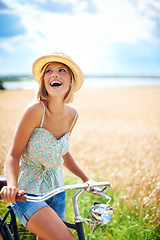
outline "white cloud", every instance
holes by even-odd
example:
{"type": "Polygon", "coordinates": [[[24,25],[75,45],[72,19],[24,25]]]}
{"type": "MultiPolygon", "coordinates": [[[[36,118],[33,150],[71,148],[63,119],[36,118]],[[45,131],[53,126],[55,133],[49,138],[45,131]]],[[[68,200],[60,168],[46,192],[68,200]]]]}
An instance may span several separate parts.
{"type": "Polygon", "coordinates": [[[150,40],[148,39],[152,37],[151,31],[154,26],[154,21],[148,18],[136,11],[136,10],[130,2],[126,0],[122,0],[120,1],[116,0],[112,1],[113,0],[104,1],[106,0],[101,0],[98,5],[99,9],[99,22],[103,23],[104,29],[104,33],[105,31],[107,38],[105,39],[111,42],[117,42],[117,43],[121,42],[126,43],[124,42],[133,43],[137,41],[137,40],[141,39],[150,40]]]}
{"type": "Polygon", "coordinates": [[[142,13],[144,15],[148,17],[156,17],[160,18],[160,1],[158,0],[135,0],[134,3],[136,3],[132,6],[135,6],[137,10],[138,11],[142,13]]]}
{"type": "MultiPolygon", "coordinates": [[[[114,42],[126,42],[133,43],[140,39],[144,39],[149,40],[152,36],[152,30],[155,26],[155,21],[147,16],[153,16],[153,11],[151,11],[143,1],[137,1],[137,9],[140,11],[137,11],[129,1],[125,0],[98,0],[100,1],[94,0],[94,4],[97,6],[98,12],[93,14],[83,11],[85,7],[82,5],[86,5],[86,1],[81,1],[71,0],[65,1],[74,4],[75,9],[81,9],[75,14],[70,15],[66,14],[53,13],[47,12],[33,8],[31,4],[22,5],[15,1],[9,0],[4,1],[12,8],[14,12],[20,16],[23,24],[28,32],[27,38],[33,39],[38,37],[36,32],[41,32],[43,36],[47,39],[54,36],[58,38],[69,35],[73,35],[77,37],[77,41],[87,41],[87,39],[97,39],[100,44],[114,42]],[[144,14],[140,14],[144,10],[144,14]],[[145,14],[146,10],[149,14],[145,14]]],[[[153,1],[154,5],[157,7],[157,3],[153,1]]],[[[147,3],[151,2],[151,0],[147,0],[147,3]]],[[[40,3],[40,0],[36,1],[40,3]]],[[[56,0],[52,1],[56,3],[56,0]]]]}
{"type": "MultiPolygon", "coordinates": [[[[66,0],[65,3],[73,4],[74,13],[73,14],[54,12],[55,13],[41,9],[36,8],[32,2],[43,3],[47,0],[28,1],[24,6],[19,1],[5,0],[5,4],[8,4],[12,10],[12,12],[20,16],[23,25],[27,31],[27,34],[16,39],[17,38],[6,40],[1,46],[5,50],[10,52],[13,46],[15,53],[17,48],[22,48],[26,45],[34,52],[34,56],[38,57],[44,54],[52,53],[54,51],[63,51],[70,55],[78,62],[85,72],[91,72],[95,69],[100,72],[104,67],[106,63],[112,69],[114,68],[114,64],[110,57],[111,51],[110,47],[112,43],[126,43],[133,44],[140,40],[143,40],[151,43],[156,36],[153,36],[153,30],[156,26],[155,21],[153,17],[159,17],[158,12],[160,9],[160,5],[158,1],[148,0],[138,0],[134,6],[130,0],[93,0],[92,2],[95,7],[97,7],[97,12],[86,12],[87,1],[71,0],[66,0]],[[149,8],[151,4],[153,8],[149,8]],[[27,40],[30,44],[26,44],[27,40]],[[18,45],[15,44],[17,40],[18,45]],[[99,65],[96,64],[98,60],[99,65]]],[[[54,2],[64,4],[64,0],[51,0],[54,2]]]]}
{"type": "Polygon", "coordinates": [[[4,50],[5,52],[11,54],[9,53],[13,53],[13,46],[8,42],[3,42],[0,44],[0,48],[4,50]]]}

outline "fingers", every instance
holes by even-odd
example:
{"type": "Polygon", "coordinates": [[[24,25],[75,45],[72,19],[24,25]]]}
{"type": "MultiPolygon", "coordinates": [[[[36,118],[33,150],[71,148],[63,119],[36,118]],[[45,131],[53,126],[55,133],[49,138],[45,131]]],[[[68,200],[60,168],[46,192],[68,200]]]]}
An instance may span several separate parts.
{"type": "Polygon", "coordinates": [[[26,196],[27,196],[24,190],[19,190],[16,196],[16,201],[19,201],[26,202],[26,196]]]}
{"type": "Polygon", "coordinates": [[[13,186],[13,187],[8,186],[4,186],[1,191],[1,198],[6,201],[8,202],[15,203],[16,201],[15,199],[17,194],[19,190],[19,189],[13,186]]]}
{"type": "Polygon", "coordinates": [[[18,191],[17,195],[21,196],[25,194],[25,191],[23,190],[18,190],[18,191]]]}
{"type": "Polygon", "coordinates": [[[88,187],[86,190],[86,191],[90,192],[94,191],[94,187],[91,187],[90,185],[95,183],[95,181],[91,179],[90,179],[86,182],[84,183],[87,183],[88,187]]]}

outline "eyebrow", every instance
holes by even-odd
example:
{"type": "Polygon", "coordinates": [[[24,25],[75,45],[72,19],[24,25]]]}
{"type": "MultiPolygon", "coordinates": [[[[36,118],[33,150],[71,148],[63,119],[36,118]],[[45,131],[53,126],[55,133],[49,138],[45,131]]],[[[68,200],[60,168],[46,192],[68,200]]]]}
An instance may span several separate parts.
{"type": "MultiPolygon", "coordinates": [[[[69,69],[68,66],[62,63],[59,63],[62,65],[58,66],[59,69],[64,67],[65,68],[69,69]]],[[[51,64],[50,62],[49,65],[45,68],[47,69],[48,68],[52,68],[52,66],[50,66],[51,64]]]]}

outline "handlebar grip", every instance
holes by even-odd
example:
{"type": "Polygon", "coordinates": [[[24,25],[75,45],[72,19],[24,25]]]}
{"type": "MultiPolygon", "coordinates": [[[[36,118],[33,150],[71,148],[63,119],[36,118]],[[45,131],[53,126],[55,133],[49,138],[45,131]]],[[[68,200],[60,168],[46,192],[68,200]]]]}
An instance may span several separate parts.
{"type": "Polygon", "coordinates": [[[18,196],[17,194],[16,199],[16,201],[21,202],[27,202],[26,199],[27,195],[25,194],[18,196]]]}
{"type": "MultiPolygon", "coordinates": [[[[28,195],[24,194],[20,196],[18,194],[16,197],[16,201],[21,202],[26,202],[26,196],[28,195]]],[[[1,196],[0,194],[0,200],[3,200],[1,196]]]]}

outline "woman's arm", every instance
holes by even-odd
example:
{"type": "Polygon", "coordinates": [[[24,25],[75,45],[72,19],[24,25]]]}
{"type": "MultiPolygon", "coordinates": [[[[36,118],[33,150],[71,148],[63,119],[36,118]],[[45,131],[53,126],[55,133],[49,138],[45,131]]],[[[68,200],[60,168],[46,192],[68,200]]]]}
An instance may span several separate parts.
{"type": "Polygon", "coordinates": [[[90,179],[86,174],[80,167],[73,158],[69,152],[67,152],[63,157],[64,163],[62,164],[74,174],[82,179],[83,182],[86,182],[90,180],[90,179]]]}
{"type": "Polygon", "coordinates": [[[4,187],[1,192],[1,197],[5,200],[9,202],[15,202],[15,197],[17,193],[21,193],[18,188],[18,184],[19,164],[19,160],[27,144],[31,134],[33,132],[34,128],[39,126],[40,125],[40,121],[43,113],[43,108],[41,104],[39,103],[34,103],[26,108],[16,130],[11,147],[9,151],[6,159],[5,164],[7,179],[7,187],[4,187]]]}
{"type": "MultiPolygon", "coordinates": [[[[90,179],[77,163],[73,158],[71,154],[68,151],[66,154],[62,156],[64,161],[63,165],[74,174],[82,179],[83,182],[86,182],[90,180],[90,179]]],[[[73,123],[72,126],[70,130],[71,131],[72,131],[76,123],[78,118],[78,114],[77,113],[76,118],[74,121],[74,125],[73,123]]],[[[71,110],[72,108],[72,115],[73,113],[72,122],[74,118],[77,111],[73,108],[70,107],[71,110]]]]}

